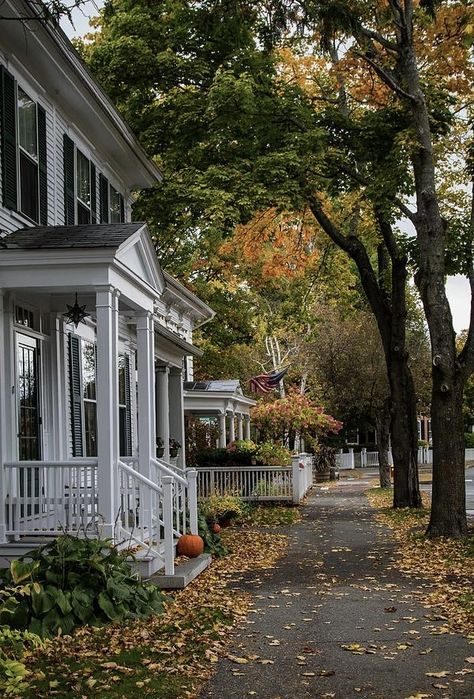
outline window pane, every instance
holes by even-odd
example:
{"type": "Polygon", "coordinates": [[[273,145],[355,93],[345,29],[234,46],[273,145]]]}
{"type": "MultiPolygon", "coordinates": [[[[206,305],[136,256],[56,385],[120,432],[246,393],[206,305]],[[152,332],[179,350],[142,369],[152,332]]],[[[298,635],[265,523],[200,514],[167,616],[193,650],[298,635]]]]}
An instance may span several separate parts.
{"type": "Polygon", "coordinates": [[[94,400],[96,399],[96,361],[95,344],[83,341],[82,344],[82,367],[83,389],[83,396],[85,399],[94,400]]]}
{"type": "Polygon", "coordinates": [[[19,121],[18,125],[19,131],[19,144],[32,158],[37,159],[37,122],[36,105],[21,88],[18,88],[18,109],[19,121]]]}
{"type": "Polygon", "coordinates": [[[89,208],[90,208],[90,167],[89,160],[77,149],[77,163],[76,180],[77,196],[79,200],[89,208]]]}
{"type": "Polygon", "coordinates": [[[38,192],[38,165],[33,161],[24,153],[20,152],[20,211],[32,220],[38,222],[38,213],[39,209],[38,202],[39,197],[38,192]]]}
{"type": "Polygon", "coordinates": [[[121,209],[120,194],[110,185],[110,223],[121,223],[121,209]]]}
{"type": "Polygon", "coordinates": [[[93,456],[97,456],[97,407],[95,402],[84,401],[85,440],[85,455],[90,457],[93,456]]]}
{"type": "Polygon", "coordinates": [[[86,224],[90,223],[90,210],[79,202],[78,203],[77,207],[78,211],[78,214],[77,221],[79,225],[82,224],[86,224]]]}

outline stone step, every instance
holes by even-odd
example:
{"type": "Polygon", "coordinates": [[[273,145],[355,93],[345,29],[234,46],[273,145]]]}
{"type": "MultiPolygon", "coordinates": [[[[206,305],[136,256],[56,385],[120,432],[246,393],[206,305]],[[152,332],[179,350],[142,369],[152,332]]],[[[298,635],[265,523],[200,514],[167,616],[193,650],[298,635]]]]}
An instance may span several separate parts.
{"type": "Polygon", "coordinates": [[[185,587],[211,564],[212,558],[210,554],[202,554],[196,558],[188,559],[176,566],[174,575],[167,575],[162,572],[159,572],[150,576],[149,581],[161,589],[182,589],[185,587]]]}

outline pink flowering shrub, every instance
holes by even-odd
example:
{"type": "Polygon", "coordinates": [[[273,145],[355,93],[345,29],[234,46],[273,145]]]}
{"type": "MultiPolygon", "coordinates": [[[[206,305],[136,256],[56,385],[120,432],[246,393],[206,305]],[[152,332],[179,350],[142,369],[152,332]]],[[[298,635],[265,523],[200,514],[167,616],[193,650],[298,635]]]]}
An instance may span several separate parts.
{"type": "Polygon", "coordinates": [[[330,415],[324,413],[323,407],[315,405],[310,398],[293,391],[284,398],[278,399],[272,402],[261,402],[252,409],[252,421],[260,431],[268,439],[280,440],[284,434],[293,433],[298,433],[305,437],[317,438],[332,433],[337,434],[342,427],[342,423],[330,415]]]}

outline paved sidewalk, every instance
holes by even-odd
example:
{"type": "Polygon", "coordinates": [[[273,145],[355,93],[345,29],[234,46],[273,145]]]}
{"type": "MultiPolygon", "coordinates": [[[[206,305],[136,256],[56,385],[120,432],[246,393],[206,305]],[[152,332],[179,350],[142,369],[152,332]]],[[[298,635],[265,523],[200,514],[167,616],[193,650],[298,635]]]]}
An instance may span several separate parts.
{"type": "Polygon", "coordinates": [[[289,550],[274,569],[248,574],[235,583],[236,587],[252,592],[253,604],[245,624],[235,632],[229,654],[235,658],[219,660],[216,674],[203,688],[199,698],[229,699],[251,697],[258,699],[302,699],[308,697],[332,697],[339,699],[366,697],[381,699],[439,697],[474,698],[474,665],[464,660],[474,655],[474,647],[459,635],[443,633],[443,620],[436,611],[421,606],[428,584],[425,580],[409,580],[400,575],[393,565],[394,548],[390,542],[390,531],[373,520],[371,510],[363,493],[366,483],[349,480],[328,491],[317,490],[303,509],[303,522],[281,531],[290,536],[289,550]],[[425,673],[443,673],[438,678],[425,673]]]}

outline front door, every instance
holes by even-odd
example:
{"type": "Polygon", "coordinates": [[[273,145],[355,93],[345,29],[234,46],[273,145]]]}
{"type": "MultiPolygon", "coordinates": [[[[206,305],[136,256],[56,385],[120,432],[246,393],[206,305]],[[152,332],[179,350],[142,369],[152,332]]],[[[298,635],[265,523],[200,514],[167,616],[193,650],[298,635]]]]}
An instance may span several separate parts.
{"type": "Polygon", "coordinates": [[[36,339],[21,333],[17,333],[17,380],[18,420],[18,457],[20,461],[27,460],[41,460],[41,434],[40,427],[41,423],[40,408],[39,343],[36,339]]]}

